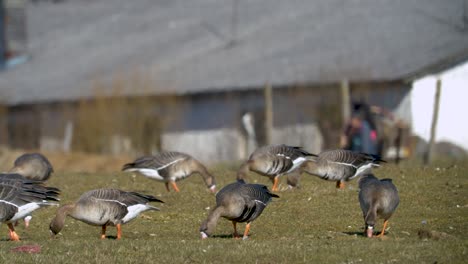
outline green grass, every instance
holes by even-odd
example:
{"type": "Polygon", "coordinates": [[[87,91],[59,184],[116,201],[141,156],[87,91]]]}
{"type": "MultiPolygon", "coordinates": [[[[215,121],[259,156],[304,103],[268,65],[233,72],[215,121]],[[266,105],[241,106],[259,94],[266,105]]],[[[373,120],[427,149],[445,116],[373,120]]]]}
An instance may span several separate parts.
{"type": "MultiPolygon", "coordinates": [[[[163,184],[140,176],[117,172],[112,174],[98,174],[55,173],[48,184],[62,189],[62,203],[67,203],[76,199],[86,190],[104,187],[113,187],[156,195],[167,203],[160,205],[161,212],[146,212],[132,222],[123,226],[123,239],[119,241],[112,238],[116,233],[115,228],[108,228],[109,239],[99,240],[100,229],[67,217],[66,225],[57,239],[50,239],[48,225],[57,208],[48,208],[36,211],[31,222],[31,227],[26,231],[21,223],[17,230],[22,242],[7,242],[7,227],[3,225],[0,246],[0,263],[223,263],[443,263],[465,263],[468,256],[468,166],[464,164],[447,167],[443,164],[426,168],[404,164],[399,167],[389,164],[375,171],[378,178],[391,177],[399,190],[401,201],[398,209],[389,223],[390,228],[385,239],[367,239],[362,234],[364,225],[357,197],[357,181],[350,182],[345,190],[335,190],[335,183],[326,181],[304,174],[301,180],[301,189],[279,192],[280,198],[271,203],[252,225],[250,239],[246,241],[231,239],[232,225],[228,220],[220,219],[213,238],[201,241],[198,230],[201,222],[206,218],[208,211],[214,204],[214,196],[207,191],[202,182],[201,177],[193,176],[179,183],[180,193],[167,193],[163,184]],[[11,249],[21,245],[40,245],[42,250],[37,254],[11,252],[11,249]],[[422,231],[432,232],[433,236],[428,238],[420,238],[417,233],[422,231]]],[[[217,178],[218,189],[234,180],[236,166],[220,165],[209,168],[217,178]]],[[[251,173],[248,180],[271,185],[267,178],[251,173]]],[[[381,220],[375,229],[379,231],[382,224],[381,220]]],[[[286,179],[282,179],[283,187],[286,179]]]]}

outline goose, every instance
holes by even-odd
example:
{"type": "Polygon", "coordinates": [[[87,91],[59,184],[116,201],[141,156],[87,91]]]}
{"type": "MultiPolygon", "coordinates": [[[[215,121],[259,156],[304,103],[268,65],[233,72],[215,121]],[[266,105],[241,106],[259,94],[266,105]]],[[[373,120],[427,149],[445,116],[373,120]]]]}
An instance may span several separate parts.
{"type": "Polygon", "coordinates": [[[177,193],[180,191],[176,183],[176,182],[196,173],[200,174],[209,190],[213,193],[216,193],[215,179],[208,171],[204,165],[189,155],[184,153],[172,151],[163,152],[153,156],[143,156],[130,163],[125,164],[122,170],[128,172],[138,172],[147,177],[155,180],[165,182],[166,189],[170,192],[169,183],[177,193]]]}
{"type": "Polygon", "coordinates": [[[307,160],[307,156],[317,156],[308,152],[299,147],[288,146],[283,144],[281,145],[269,145],[258,148],[252,153],[247,161],[242,164],[237,173],[237,180],[245,179],[249,170],[270,178],[273,183],[272,191],[278,191],[278,184],[280,176],[291,173],[298,168],[307,160]]]}
{"type": "Polygon", "coordinates": [[[53,187],[46,187],[37,181],[32,181],[24,178],[18,174],[0,174],[0,222],[7,223],[9,230],[9,236],[11,241],[19,241],[20,239],[14,228],[13,224],[29,215],[34,211],[42,207],[54,205],[59,205],[51,201],[59,201],[58,197],[60,190],[53,187]]]}
{"type": "Polygon", "coordinates": [[[135,218],[142,212],[149,210],[160,210],[159,208],[149,205],[148,202],[164,202],[153,196],[142,194],[135,192],[129,192],[116,189],[97,189],[86,192],[74,203],[62,206],[57,210],[56,215],[52,220],[49,226],[52,236],[56,235],[63,229],[66,216],[79,220],[88,224],[102,227],[101,239],[106,239],[106,226],[115,226],[117,229],[117,239],[121,239],[121,225],[127,223],[135,218]]]}
{"type": "Polygon", "coordinates": [[[396,209],[399,203],[398,191],[391,179],[382,179],[380,180],[370,173],[362,176],[359,180],[359,198],[360,206],[362,210],[366,229],[365,234],[368,238],[373,236],[373,230],[378,217],[384,219],[382,230],[378,237],[383,237],[386,228],[388,224],[388,220],[392,215],[396,209]]]}
{"type": "Polygon", "coordinates": [[[21,175],[28,179],[40,181],[44,181],[48,180],[53,172],[53,168],[51,164],[47,158],[43,155],[39,153],[27,153],[20,156],[16,159],[14,163],[14,167],[8,172],[12,173],[16,173],[21,175]]]}
{"type": "Polygon", "coordinates": [[[272,198],[273,197],[279,198],[279,196],[269,191],[265,185],[257,184],[246,184],[244,180],[238,180],[237,182],[227,185],[216,194],[216,206],[209,214],[207,219],[201,224],[200,231],[202,239],[208,238],[213,232],[220,217],[223,217],[232,221],[234,229],[234,238],[239,238],[237,231],[237,223],[247,222],[243,236],[244,240],[248,238],[251,222],[255,220],[263,211],[272,198]]]}
{"type": "Polygon", "coordinates": [[[370,154],[354,152],[349,150],[336,149],[334,150],[329,150],[321,152],[317,157],[315,157],[303,164],[301,168],[301,172],[317,176],[323,179],[337,182],[336,187],[340,189],[346,188],[344,182],[352,179],[370,170],[374,167],[378,167],[380,162],[385,162],[379,156],[370,154]]]}

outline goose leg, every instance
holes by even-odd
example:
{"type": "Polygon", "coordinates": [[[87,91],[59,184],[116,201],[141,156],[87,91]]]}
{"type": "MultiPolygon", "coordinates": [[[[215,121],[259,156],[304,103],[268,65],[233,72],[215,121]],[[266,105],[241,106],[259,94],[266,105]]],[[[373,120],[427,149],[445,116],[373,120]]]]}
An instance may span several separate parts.
{"type": "Polygon", "coordinates": [[[8,223],[9,232],[10,240],[15,241],[20,241],[20,239],[18,235],[15,231],[14,227],[12,223],[8,223]]]}
{"type": "Polygon", "coordinates": [[[24,218],[25,228],[28,228],[30,223],[30,221],[32,218],[32,216],[27,216],[24,218]]]}
{"type": "Polygon", "coordinates": [[[232,222],[234,230],[233,237],[236,239],[240,238],[240,237],[237,231],[237,222],[233,221],[232,222]]]}
{"type": "Polygon", "coordinates": [[[243,240],[247,240],[248,238],[248,236],[250,228],[250,223],[246,223],[248,224],[246,225],[243,237],[243,240]]]}
{"type": "Polygon", "coordinates": [[[117,224],[116,226],[117,230],[117,239],[121,239],[122,234],[120,233],[122,233],[121,230],[121,224],[117,224]]]}
{"type": "Polygon", "coordinates": [[[273,184],[272,191],[276,191],[278,190],[279,176],[277,176],[273,178],[273,184]]]}
{"type": "Polygon", "coordinates": [[[108,226],[104,225],[102,227],[101,235],[101,239],[105,239],[106,238],[106,234],[105,236],[106,232],[106,227],[108,226]]]}
{"type": "Polygon", "coordinates": [[[386,226],[387,228],[388,220],[385,220],[383,224],[383,227],[381,232],[378,236],[377,234],[377,237],[383,237],[385,232],[386,226]]]}
{"type": "Polygon", "coordinates": [[[170,192],[169,183],[170,182],[167,182],[165,183],[166,189],[169,193],[170,192]]]}
{"type": "Polygon", "coordinates": [[[337,181],[336,186],[336,188],[343,189],[345,188],[345,184],[341,181],[337,181]]]}
{"type": "Polygon", "coordinates": [[[180,191],[175,181],[171,181],[171,184],[175,191],[178,192],[180,191]]]}

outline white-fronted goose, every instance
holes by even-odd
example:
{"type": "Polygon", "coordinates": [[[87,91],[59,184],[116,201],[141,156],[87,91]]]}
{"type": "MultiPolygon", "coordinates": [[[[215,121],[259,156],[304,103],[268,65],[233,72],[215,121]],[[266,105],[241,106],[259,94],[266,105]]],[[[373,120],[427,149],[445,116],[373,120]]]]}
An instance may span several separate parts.
{"type": "Polygon", "coordinates": [[[243,238],[247,240],[251,222],[255,220],[263,211],[272,198],[273,197],[279,197],[279,196],[270,192],[266,186],[258,184],[247,184],[242,180],[238,180],[237,182],[227,185],[216,194],[216,206],[209,214],[208,218],[202,224],[199,230],[203,240],[212,234],[220,217],[223,217],[232,221],[234,229],[234,237],[237,238],[239,237],[236,226],[240,222],[247,222],[243,238]]]}
{"type": "Polygon", "coordinates": [[[329,150],[321,152],[316,158],[312,158],[312,161],[308,161],[301,167],[301,171],[313,175],[317,176],[323,179],[337,182],[336,187],[344,190],[345,185],[344,182],[352,179],[368,171],[373,167],[379,166],[378,163],[383,161],[376,155],[361,153],[340,149],[335,150],[329,150]]]}
{"type": "Polygon", "coordinates": [[[375,224],[377,220],[377,217],[384,219],[382,230],[378,237],[383,236],[388,223],[388,220],[392,215],[396,209],[399,203],[398,191],[391,179],[382,179],[380,180],[370,173],[362,176],[359,180],[359,198],[360,206],[362,210],[364,218],[366,230],[365,233],[368,237],[372,237],[375,224]]]}
{"type": "Polygon", "coordinates": [[[44,206],[59,205],[49,201],[58,201],[59,190],[56,188],[43,186],[37,181],[28,180],[17,174],[0,174],[0,222],[7,223],[9,230],[10,239],[14,241],[19,241],[19,237],[14,228],[13,223],[28,216],[34,211],[44,206]]]}
{"type": "Polygon", "coordinates": [[[88,224],[102,227],[101,239],[105,238],[106,229],[108,225],[117,227],[117,239],[121,239],[121,225],[127,223],[136,217],[142,212],[149,210],[159,210],[159,208],[149,205],[149,202],[163,202],[154,196],[141,194],[134,192],[128,192],[116,189],[96,189],[85,193],[74,203],[62,206],[58,209],[56,215],[50,224],[50,230],[53,235],[58,234],[63,228],[66,216],[70,216],[75,219],[82,221],[88,224]]]}
{"type": "Polygon", "coordinates": [[[53,168],[51,164],[47,158],[43,155],[39,153],[26,153],[17,158],[14,163],[14,167],[10,171],[10,173],[17,173],[29,179],[39,181],[44,181],[48,180],[53,172],[53,168]]]}
{"type": "Polygon", "coordinates": [[[196,173],[200,174],[209,190],[214,193],[216,191],[215,180],[213,176],[208,171],[204,165],[190,155],[179,152],[170,151],[160,153],[153,156],[144,156],[137,159],[133,162],[125,164],[122,170],[129,172],[138,172],[149,178],[164,182],[167,190],[170,191],[169,184],[171,184],[175,191],[180,192],[176,182],[188,177],[193,174],[196,173]]]}
{"type": "Polygon", "coordinates": [[[237,179],[245,179],[249,170],[270,178],[273,183],[272,191],[277,191],[278,187],[279,177],[292,172],[301,166],[301,164],[307,160],[307,156],[316,156],[298,147],[283,145],[269,145],[258,148],[254,151],[246,162],[242,164],[237,173],[237,179]]]}

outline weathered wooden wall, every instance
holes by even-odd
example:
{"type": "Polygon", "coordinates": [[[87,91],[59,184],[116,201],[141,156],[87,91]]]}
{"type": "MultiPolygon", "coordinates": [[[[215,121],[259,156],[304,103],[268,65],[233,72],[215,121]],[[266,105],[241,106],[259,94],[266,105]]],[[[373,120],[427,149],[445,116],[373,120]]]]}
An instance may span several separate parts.
{"type": "MultiPolygon", "coordinates": [[[[8,142],[11,147],[66,151],[70,150],[103,153],[124,153],[136,156],[153,153],[163,150],[174,150],[185,151],[194,155],[205,161],[222,161],[243,159],[248,156],[246,132],[242,124],[242,115],[248,112],[253,115],[257,145],[264,145],[264,107],[263,92],[260,88],[241,91],[166,97],[110,98],[90,99],[82,102],[60,103],[53,103],[31,106],[17,106],[8,108],[8,142]]],[[[273,120],[272,143],[277,144],[282,143],[301,146],[312,152],[319,152],[323,149],[337,147],[339,134],[342,130],[341,110],[338,86],[310,87],[304,86],[273,88],[273,120]]],[[[395,109],[410,89],[407,87],[374,86],[364,87],[352,87],[352,96],[376,104],[395,109]]]]}

